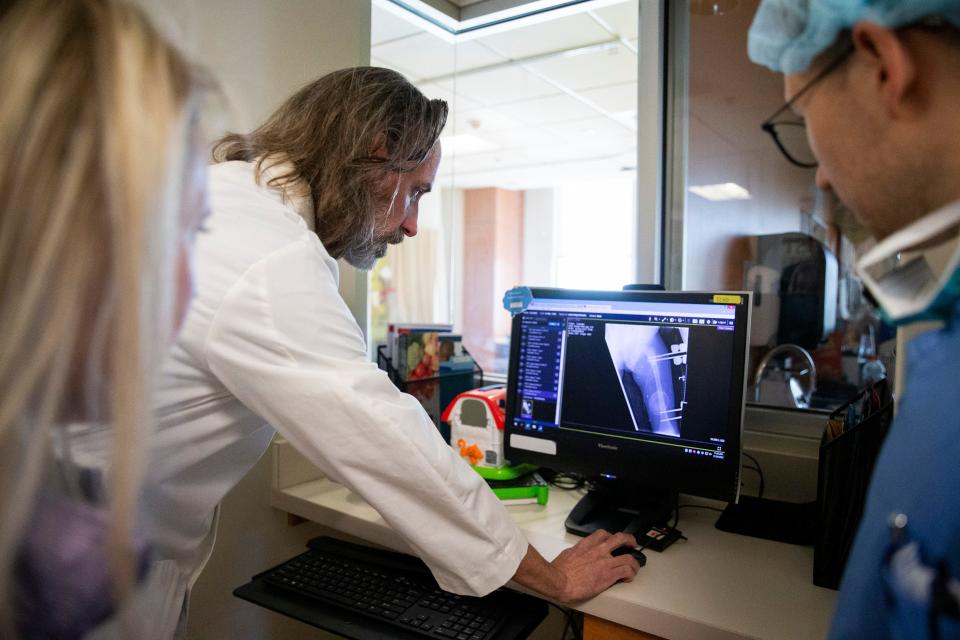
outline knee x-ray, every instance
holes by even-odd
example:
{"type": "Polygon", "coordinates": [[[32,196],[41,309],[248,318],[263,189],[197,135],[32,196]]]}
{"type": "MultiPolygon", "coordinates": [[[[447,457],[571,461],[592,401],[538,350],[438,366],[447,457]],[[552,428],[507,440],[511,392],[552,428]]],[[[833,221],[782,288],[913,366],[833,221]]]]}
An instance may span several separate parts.
{"type": "Polygon", "coordinates": [[[677,437],[681,435],[682,418],[686,397],[688,328],[626,324],[607,324],[605,328],[605,340],[618,375],[636,430],[677,437]]]}

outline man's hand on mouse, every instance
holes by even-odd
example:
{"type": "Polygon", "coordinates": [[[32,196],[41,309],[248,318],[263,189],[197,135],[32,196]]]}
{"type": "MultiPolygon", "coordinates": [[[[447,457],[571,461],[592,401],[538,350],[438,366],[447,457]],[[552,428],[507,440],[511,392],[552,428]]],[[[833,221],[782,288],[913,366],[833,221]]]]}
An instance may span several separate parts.
{"type": "Polygon", "coordinates": [[[572,547],[563,550],[551,563],[546,563],[531,546],[513,580],[563,604],[572,604],[590,599],[620,581],[630,582],[640,569],[639,562],[629,554],[613,556],[612,551],[624,545],[637,546],[636,540],[632,535],[623,533],[612,534],[599,529],[572,547]],[[547,565],[541,566],[538,558],[547,565]]]}

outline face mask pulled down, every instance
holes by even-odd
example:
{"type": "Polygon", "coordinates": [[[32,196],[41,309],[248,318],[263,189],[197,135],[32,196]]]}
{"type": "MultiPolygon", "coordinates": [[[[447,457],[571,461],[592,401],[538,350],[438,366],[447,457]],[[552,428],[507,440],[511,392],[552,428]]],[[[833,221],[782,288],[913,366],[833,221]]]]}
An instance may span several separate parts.
{"type": "Polygon", "coordinates": [[[885,320],[894,325],[902,325],[921,320],[944,320],[949,317],[954,306],[960,299],[960,201],[932,213],[887,237],[867,252],[859,261],[857,267],[858,274],[879,304],[885,320]]]}

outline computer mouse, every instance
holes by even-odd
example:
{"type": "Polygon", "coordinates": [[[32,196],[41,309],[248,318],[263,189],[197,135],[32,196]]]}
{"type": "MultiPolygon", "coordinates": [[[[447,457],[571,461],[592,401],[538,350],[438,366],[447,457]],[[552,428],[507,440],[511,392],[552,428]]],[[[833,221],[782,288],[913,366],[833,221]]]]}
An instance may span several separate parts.
{"type": "Polygon", "coordinates": [[[646,556],[640,549],[629,545],[625,545],[614,549],[611,553],[612,556],[618,556],[626,554],[631,554],[637,561],[641,568],[646,564],[646,556]]]}

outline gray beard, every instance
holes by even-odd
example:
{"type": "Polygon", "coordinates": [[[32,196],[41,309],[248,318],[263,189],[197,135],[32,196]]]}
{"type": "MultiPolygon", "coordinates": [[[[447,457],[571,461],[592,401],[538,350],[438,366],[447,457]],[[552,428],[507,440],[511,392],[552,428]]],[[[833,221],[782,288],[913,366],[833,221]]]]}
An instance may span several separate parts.
{"type": "Polygon", "coordinates": [[[402,230],[398,230],[388,238],[378,237],[369,241],[365,240],[359,241],[347,248],[342,257],[349,264],[359,270],[368,271],[373,268],[377,260],[385,256],[390,244],[399,244],[405,236],[402,230]]]}

